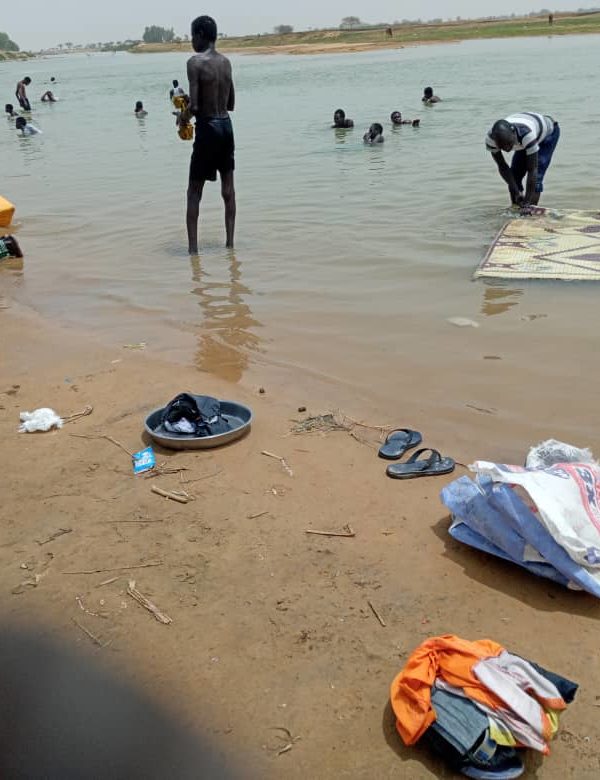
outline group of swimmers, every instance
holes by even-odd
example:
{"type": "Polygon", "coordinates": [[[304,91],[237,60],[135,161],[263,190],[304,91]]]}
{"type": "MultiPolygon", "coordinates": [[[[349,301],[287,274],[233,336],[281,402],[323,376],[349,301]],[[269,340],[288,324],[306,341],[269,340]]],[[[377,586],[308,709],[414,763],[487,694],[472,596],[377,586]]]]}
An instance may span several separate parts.
{"type": "MultiPolygon", "coordinates": [[[[363,142],[368,145],[379,144],[384,142],[383,127],[380,123],[373,123],[363,136],[363,142]]],[[[334,113],[332,129],[349,129],[354,127],[354,120],[347,118],[344,109],[337,109],[334,113]]],[[[395,110],[391,113],[390,118],[393,126],[409,125],[416,128],[420,126],[420,119],[404,119],[400,111],[395,110]]],[[[425,87],[422,102],[426,105],[434,105],[442,100],[434,94],[432,87],[425,87]]]]}
{"type": "MultiPolygon", "coordinates": [[[[38,128],[25,116],[16,112],[12,103],[7,103],[5,106],[5,114],[9,120],[14,120],[17,131],[24,136],[40,134],[43,132],[38,128]]],[[[32,110],[30,101],[27,95],[27,88],[32,82],[31,78],[27,76],[17,83],[15,91],[15,96],[22,111],[26,114],[30,114],[32,110]]],[[[41,102],[48,103],[53,103],[58,101],[51,89],[47,89],[41,96],[41,102]]],[[[50,78],[51,87],[56,84],[56,79],[54,76],[50,78]]]]}

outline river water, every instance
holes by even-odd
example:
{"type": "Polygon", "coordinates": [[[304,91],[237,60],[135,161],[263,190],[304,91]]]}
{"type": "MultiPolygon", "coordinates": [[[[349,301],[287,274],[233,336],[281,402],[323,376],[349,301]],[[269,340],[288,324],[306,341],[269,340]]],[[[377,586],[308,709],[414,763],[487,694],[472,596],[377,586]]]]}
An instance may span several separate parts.
{"type": "Polygon", "coordinates": [[[560,121],[562,136],[541,204],[570,208],[599,207],[600,199],[590,165],[595,156],[600,106],[589,90],[589,75],[600,66],[599,39],[593,36],[470,42],[364,53],[308,56],[232,56],[237,90],[236,113],[238,218],[235,254],[226,252],[219,187],[207,186],[201,214],[201,257],[187,256],[184,217],[186,181],[191,144],[178,140],[167,96],[172,77],[185,83],[185,54],[73,56],[0,64],[3,103],[11,99],[17,79],[32,76],[33,120],[45,134],[21,139],[7,120],[0,129],[1,193],[17,205],[16,231],[27,256],[22,268],[6,267],[0,271],[0,292],[50,317],[88,329],[112,345],[146,341],[147,350],[231,380],[266,385],[269,393],[286,393],[294,404],[307,400],[322,408],[341,406],[373,421],[427,427],[438,443],[477,455],[511,456],[533,440],[551,434],[592,445],[597,415],[596,284],[472,282],[472,273],[505,218],[508,196],[482,141],[492,121],[518,109],[550,113],[560,121]],[[373,120],[385,125],[386,143],[376,148],[363,148],[361,134],[373,120]],[[354,131],[338,133],[328,127],[336,107],[344,107],[356,124],[354,131]],[[421,128],[391,129],[388,116],[394,108],[421,119],[421,128]],[[431,83],[444,101],[431,109],[421,106],[422,87],[431,83]],[[38,103],[51,75],[57,76],[57,105],[38,103]],[[459,316],[478,321],[479,328],[454,328],[446,319],[459,316]],[[140,98],[150,114],[144,121],[135,119],[132,106],[140,98]]]}

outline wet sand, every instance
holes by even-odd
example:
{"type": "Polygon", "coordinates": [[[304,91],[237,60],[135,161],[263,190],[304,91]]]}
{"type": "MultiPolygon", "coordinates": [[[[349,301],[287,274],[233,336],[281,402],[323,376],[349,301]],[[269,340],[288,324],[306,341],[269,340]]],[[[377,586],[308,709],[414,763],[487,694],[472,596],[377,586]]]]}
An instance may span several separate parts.
{"type": "MultiPolygon", "coordinates": [[[[388,480],[374,450],[344,433],[289,436],[290,422],[302,402],[312,414],[327,411],[317,391],[302,397],[300,387],[291,384],[276,394],[265,380],[265,395],[244,382],[235,386],[192,368],[178,367],[137,351],[105,347],[79,331],[63,329],[30,313],[14,308],[1,311],[0,415],[3,535],[0,574],[3,617],[26,623],[105,662],[168,703],[243,764],[242,776],[345,778],[438,778],[452,775],[418,749],[405,749],[394,732],[387,701],[389,684],[415,645],[430,635],[451,632],[470,638],[488,637],[581,683],[581,691],[563,718],[561,734],[540,769],[531,755],[528,777],[588,779],[599,777],[597,708],[600,674],[596,661],[599,603],[590,596],[574,593],[458,545],[447,536],[448,514],[438,500],[439,489],[452,477],[404,482],[388,480]],[[194,454],[159,452],[158,461],[185,468],[186,488],[196,499],[185,506],[166,501],[151,493],[152,483],[169,490],[182,487],[176,474],[146,480],[132,475],[128,456],[111,442],[71,436],[109,435],[133,451],[143,447],[143,414],[185,388],[248,402],[257,416],[251,435],[226,449],[194,454]],[[31,435],[17,434],[18,411],[48,405],[65,415],[82,410],[89,403],[94,414],[53,433],[31,435]],[[164,627],[125,594],[128,575],[174,622],[164,627]],[[349,523],[357,535],[349,539],[308,536],[305,529],[338,530],[349,523]],[[285,726],[298,741],[283,755],[274,728],[285,726]],[[159,561],[149,568],[81,574],[64,572],[125,567],[159,561]],[[290,478],[278,461],[260,454],[264,449],[285,457],[294,473],[290,478]],[[99,648],[71,621],[75,619],[109,646],[99,648]],[[15,594],[20,583],[41,574],[38,585],[15,594]],[[371,601],[387,623],[381,627],[367,603],[371,601]],[[72,532],[47,541],[60,528],[72,532]]],[[[425,444],[445,443],[435,418],[428,419],[425,444]]]]}

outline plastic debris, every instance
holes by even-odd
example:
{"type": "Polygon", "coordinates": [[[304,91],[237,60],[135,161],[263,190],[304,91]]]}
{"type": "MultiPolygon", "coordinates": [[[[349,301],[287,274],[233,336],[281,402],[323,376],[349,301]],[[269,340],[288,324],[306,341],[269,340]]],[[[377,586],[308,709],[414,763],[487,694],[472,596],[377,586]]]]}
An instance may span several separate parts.
{"type": "Polygon", "coordinates": [[[461,317],[452,317],[447,319],[448,323],[457,327],[468,327],[479,328],[479,324],[473,320],[467,318],[461,317]]]}
{"type": "Polygon", "coordinates": [[[582,449],[561,441],[550,439],[539,444],[531,448],[527,456],[526,465],[527,469],[544,469],[562,463],[583,463],[594,466],[599,466],[590,449],[586,448],[582,449]]]}
{"type": "Polygon", "coordinates": [[[53,428],[62,428],[64,422],[55,411],[49,408],[39,408],[32,412],[21,412],[20,415],[21,424],[19,428],[19,432],[32,432],[41,431],[46,432],[53,428]]]}
{"type": "Polygon", "coordinates": [[[156,463],[155,455],[153,450],[150,446],[138,452],[133,454],[132,458],[134,475],[140,474],[148,471],[155,467],[156,463]]]}

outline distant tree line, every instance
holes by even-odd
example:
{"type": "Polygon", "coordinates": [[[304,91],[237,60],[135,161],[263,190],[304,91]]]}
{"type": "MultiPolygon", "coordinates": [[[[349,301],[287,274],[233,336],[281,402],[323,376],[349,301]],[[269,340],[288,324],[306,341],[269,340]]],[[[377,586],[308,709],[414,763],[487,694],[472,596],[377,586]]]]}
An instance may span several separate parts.
{"type": "Polygon", "coordinates": [[[286,24],[282,24],[274,27],[274,33],[280,35],[288,34],[293,33],[294,27],[286,24]]]}
{"type": "Polygon", "coordinates": [[[13,41],[10,38],[6,32],[0,32],[0,51],[17,52],[20,50],[18,45],[13,41]]]}
{"type": "Polygon", "coordinates": [[[145,27],[145,29],[142,38],[145,43],[170,43],[174,41],[175,37],[175,33],[173,28],[165,28],[155,25],[145,27]]]}

